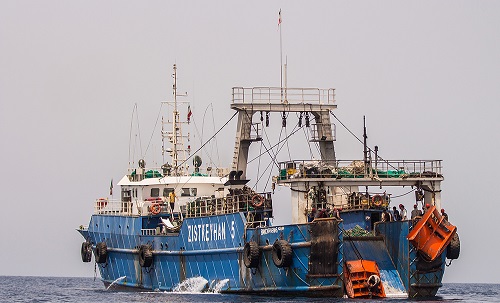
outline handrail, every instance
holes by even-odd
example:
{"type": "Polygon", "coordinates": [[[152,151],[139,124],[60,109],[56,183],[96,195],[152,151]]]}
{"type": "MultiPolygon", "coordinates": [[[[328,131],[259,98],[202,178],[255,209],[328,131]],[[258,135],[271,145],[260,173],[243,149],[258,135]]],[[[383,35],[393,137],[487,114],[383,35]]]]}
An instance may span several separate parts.
{"type": "Polygon", "coordinates": [[[264,193],[260,193],[244,194],[227,196],[223,198],[202,197],[187,203],[185,206],[181,206],[181,211],[184,217],[197,217],[243,212],[255,211],[257,208],[266,210],[272,208],[271,192],[266,192],[264,193]],[[256,207],[253,203],[253,196],[258,195],[263,196],[262,205],[256,207]]]}
{"type": "Polygon", "coordinates": [[[333,88],[326,89],[312,88],[291,88],[269,87],[255,87],[251,88],[237,87],[233,87],[232,92],[232,103],[293,103],[316,104],[333,104],[335,101],[335,94],[333,88]]]}
{"type": "Polygon", "coordinates": [[[120,200],[114,199],[101,198],[95,200],[94,205],[94,214],[100,214],[121,215],[125,216],[133,214],[132,206],[132,202],[125,202],[120,200]]]}
{"type": "Polygon", "coordinates": [[[442,160],[383,160],[376,163],[372,162],[365,167],[364,161],[358,160],[294,160],[279,163],[279,174],[278,179],[283,180],[297,178],[306,178],[310,177],[319,178],[400,178],[416,177],[418,178],[427,177],[442,177],[442,160]]]}

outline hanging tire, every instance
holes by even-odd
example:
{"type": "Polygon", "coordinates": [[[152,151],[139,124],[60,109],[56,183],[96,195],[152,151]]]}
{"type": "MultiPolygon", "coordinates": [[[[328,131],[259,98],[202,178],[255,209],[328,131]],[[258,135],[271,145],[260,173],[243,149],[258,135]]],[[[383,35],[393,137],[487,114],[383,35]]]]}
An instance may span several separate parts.
{"type": "Polygon", "coordinates": [[[423,272],[427,272],[434,271],[440,268],[441,268],[443,262],[442,261],[442,255],[440,255],[434,260],[427,260],[422,254],[418,253],[418,256],[416,264],[416,269],[419,271],[423,272]]]}
{"type": "Polygon", "coordinates": [[[257,268],[260,262],[260,250],[257,243],[253,241],[252,241],[245,243],[244,247],[243,256],[244,265],[248,268],[257,268]]]}
{"type": "Polygon", "coordinates": [[[460,242],[458,233],[455,232],[447,248],[447,250],[446,257],[451,260],[452,259],[458,259],[460,252],[460,242]]]}
{"type": "Polygon", "coordinates": [[[86,263],[89,262],[91,262],[92,252],[92,244],[89,242],[83,242],[81,248],[81,253],[82,261],[86,263]]]}
{"type": "Polygon", "coordinates": [[[273,245],[272,252],[272,256],[273,262],[278,268],[289,267],[292,263],[292,249],[290,244],[285,240],[277,240],[273,245]]]}
{"type": "Polygon", "coordinates": [[[95,253],[96,264],[97,263],[101,264],[107,262],[107,246],[105,242],[100,242],[96,244],[95,253]]]}
{"type": "Polygon", "coordinates": [[[141,267],[145,267],[147,268],[152,266],[153,261],[152,246],[150,245],[141,245],[139,249],[139,263],[141,267]]]}

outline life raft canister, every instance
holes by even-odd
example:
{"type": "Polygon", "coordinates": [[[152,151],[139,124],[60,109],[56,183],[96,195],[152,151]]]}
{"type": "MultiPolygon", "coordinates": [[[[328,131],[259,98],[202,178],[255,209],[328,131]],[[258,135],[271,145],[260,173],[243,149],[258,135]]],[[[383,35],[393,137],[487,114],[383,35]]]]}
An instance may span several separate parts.
{"type": "Polygon", "coordinates": [[[153,259],[152,246],[148,244],[144,245],[141,245],[139,248],[139,263],[141,267],[146,267],[146,268],[151,266],[153,262],[153,259]]]}
{"type": "Polygon", "coordinates": [[[97,263],[101,264],[107,262],[107,246],[105,242],[100,242],[96,244],[95,253],[96,264],[97,263]]]}
{"type": "Polygon", "coordinates": [[[258,244],[254,241],[250,241],[246,243],[245,243],[244,247],[243,256],[244,265],[248,268],[257,268],[260,262],[260,250],[258,244]]]}
{"type": "Polygon", "coordinates": [[[262,206],[264,201],[264,197],[258,194],[255,194],[252,198],[251,202],[253,206],[257,208],[262,206]]]}
{"type": "Polygon", "coordinates": [[[285,267],[289,267],[292,263],[293,258],[291,245],[285,240],[278,240],[273,244],[272,251],[272,256],[273,262],[277,267],[281,268],[285,267]]]}
{"type": "Polygon", "coordinates": [[[82,261],[87,263],[91,261],[92,253],[92,244],[89,242],[83,242],[81,248],[81,253],[82,261]]]}

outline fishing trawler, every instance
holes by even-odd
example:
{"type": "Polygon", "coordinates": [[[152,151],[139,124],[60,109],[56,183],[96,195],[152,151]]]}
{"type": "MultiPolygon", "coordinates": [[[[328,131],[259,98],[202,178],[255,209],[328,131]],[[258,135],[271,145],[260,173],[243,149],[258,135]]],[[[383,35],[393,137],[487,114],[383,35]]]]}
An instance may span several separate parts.
{"type": "Polygon", "coordinates": [[[85,240],[81,247],[82,262],[91,262],[93,258],[105,285],[164,291],[172,291],[187,281],[202,281],[201,289],[244,294],[322,296],[360,298],[399,296],[412,298],[435,296],[441,285],[447,259],[452,260],[459,257],[460,244],[456,228],[440,213],[441,205],[442,160],[385,160],[367,145],[365,127],[363,160],[338,160],[335,153],[335,129],[332,118],[337,107],[333,89],[267,87],[233,88],[231,107],[235,112],[225,125],[237,116],[237,122],[234,153],[230,169],[203,167],[202,159],[185,146],[177,92],[177,70],[174,64],[174,76],[171,130],[162,129],[162,139],[172,146],[161,150],[172,159],[159,168],[148,168],[143,158],[119,181],[120,199],[101,198],[94,201],[94,211],[88,226],[81,226],[78,230],[85,240]],[[263,142],[262,129],[268,127],[271,114],[278,114],[284,129],[292,114],[298,117],[296,125],[286,138],[276,144],[265,147],[267,153],[294,134],[307,134],[308,144],[318,147],[319,156],[307,160],[288,160],[274,163],[275,172],[271,179],[272,191],[258,191],[251,187],[247,168],[251,143],[263,142]],[[388,209],[393,206],[397,188],[411,188],[412,202],[426,211],[411,219],[394,220],[388,209]],[[285,225],[273,225],[273,215],[280,207],[291,209],[291,216],[285,225]],[[290,201],[273,201],[275,186],[282,186],[290,190],[290,201]],[[192,162],[195,169],[191,171],[186,164],[192,162]]]}

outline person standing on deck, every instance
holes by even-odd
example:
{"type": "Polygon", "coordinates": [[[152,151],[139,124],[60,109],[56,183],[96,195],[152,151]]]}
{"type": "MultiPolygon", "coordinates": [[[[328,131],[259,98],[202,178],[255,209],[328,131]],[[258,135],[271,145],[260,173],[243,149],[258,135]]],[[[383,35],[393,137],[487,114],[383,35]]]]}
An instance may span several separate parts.
{"type": "Polygon", "coordinates": [[[389,222],[393,221],[391,219],[391,215],[387,208],[385,208],[382,213],[381,216],[381,221],[384,222],[389,222]]]}
{"type": "Polygon", "coordinates": [[[171,191],[169,194],[169,199],[170,209],[172,213],[174,211],[175,201],[176,196],[174,192],[175,191],[171,191]]]}
{"type": "Polygon", "coordinates": [[[422,216],[422,211],[418,209],[418,205],[416,204],[414,204],[414,208],[411,213],[411,220],[414,220],[416,217],[421,216],[422,216]]]}
{"type": "Polygon", "coordinates": [[[394,221],[400,221],[401,219],[399,212],[396,208],[396,206],[394,206],[392,211],[394,219],[394,221]]]}
{"type": "Polygon", "coordinates": [[[400,211],[400,216],[402,221],[408,220],[407,219],[407,211],[404,206],[405,205],[401,204],[399,205],[400,211]]]}
{"type": "Polygon", "coordinates": [[[441,214],[448,222],[448,217],[447,213],[446,213],[444,208],[442,208],[441,210],[441,214]]]}

